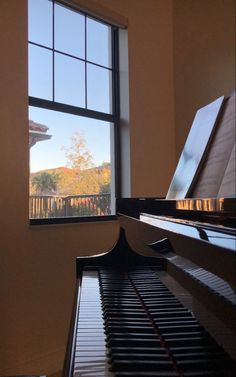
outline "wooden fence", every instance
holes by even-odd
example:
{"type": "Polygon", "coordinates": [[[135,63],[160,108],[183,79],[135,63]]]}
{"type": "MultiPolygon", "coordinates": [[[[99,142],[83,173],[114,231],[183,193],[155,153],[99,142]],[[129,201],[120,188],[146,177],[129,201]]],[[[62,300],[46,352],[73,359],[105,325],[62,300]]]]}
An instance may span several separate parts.
{"type": "Polygon", "coordinates": [[[68,196],[64,197],[60,196],[34,195],[30,196],[29,201],[29,216],[31,219],[38,218],[49,218],[62,217],[85,216],[92,216],[111,215],[111,199],[110,194],[99,194],[97,195],[84,195],[68,196]]]}

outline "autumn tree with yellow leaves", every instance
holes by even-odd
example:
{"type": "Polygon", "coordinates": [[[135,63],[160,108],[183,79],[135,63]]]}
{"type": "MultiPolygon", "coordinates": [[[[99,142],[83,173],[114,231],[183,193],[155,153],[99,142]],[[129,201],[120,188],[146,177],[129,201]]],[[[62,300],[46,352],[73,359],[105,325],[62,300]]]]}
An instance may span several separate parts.
{"type": "MultiPolygon", "coordinates": [[[[40,181],[47,178],[47,182],[51,183],[55,182],[55,185],[51,184],[52,189],[50,193],[63,196],[74,195],[85,195],[105,193],[109,193],[110,191],[111,174],[110,165],[108,162],[104,162],[101,166],[97,167],[94,164],[92,155],[87,147],[85,138],[81,132],[77,131],[71,136],[71,145],[68,147],[61,147],[65,151],[65,155],[67,162],[67,167],[62,167],[44,170],[33,174],[31,178],[31,194],[43,194],[42,186],[43,182],[40,181]]],[[[49,194],[48,186],[45,190],[45,194],[49,194]]]]}

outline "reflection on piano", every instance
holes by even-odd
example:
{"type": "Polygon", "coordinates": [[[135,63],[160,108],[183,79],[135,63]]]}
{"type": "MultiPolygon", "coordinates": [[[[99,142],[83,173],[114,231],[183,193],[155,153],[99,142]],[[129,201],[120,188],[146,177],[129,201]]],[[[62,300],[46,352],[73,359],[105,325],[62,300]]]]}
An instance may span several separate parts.
{"type": "Polygon", "coordinates": [[[188,191],[189,198],[169,199],[145,198],[117,199],[117,210],[121,227],[120,236],[115,246],[108,252],[97,256],[77,258],[77,288],[65,363],[62,377],[129,377],[169,377],[236,376],[236,350],[235,346],[236,318],[236,281],[235,248],[236,242],[234,185],[229,173],[232,169],[232,155],[234,148],[232,141],[232,105],[232,97],[225,100],[211,137],[211,145],[201,162],[201,169],[193,176],[194,186],[191,181],[188,191]],[[223,137],[225,143],[229,141],[227,156],[214,162],[223,137]],[[224,172],[219,175],[213,167],[219,163],[225,166],[224,172]],[[211,176],[210,182],[217,181],[217,188],[205,183],[203,178],[211,176]],[[226,198],[219,197],[219,193],[224,193],[226,198]],[[216,198],[212,198],[213,192],[216,198]]]}

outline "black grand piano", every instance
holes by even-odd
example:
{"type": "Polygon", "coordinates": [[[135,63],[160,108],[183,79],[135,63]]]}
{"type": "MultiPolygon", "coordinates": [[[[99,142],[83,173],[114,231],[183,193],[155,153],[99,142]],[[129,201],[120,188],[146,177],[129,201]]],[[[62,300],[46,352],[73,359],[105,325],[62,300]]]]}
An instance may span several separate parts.
{"type": "Polygon", "coordinates": [[[191,131],[182,154],[169,190],[166,199],[148,198],[117,199],[117,211],[120,223],[120,237],[112,249],[102,255],[77,258],[77,287],[66,356],[63,373],[63,377],[177,377],[227,376],[232,377],[236,375],[236,296],[235,292],[236,284],[235,248],[236,244],[235,223],[235,142],[233,137],[235,125],[235,93],[226,99],[222,97],[197,113],[191,131]],[[200,151],[191,151],[200,133],[200,151]],[[223,144],[227,146],[227,151],[220,153],[223,144]]]}

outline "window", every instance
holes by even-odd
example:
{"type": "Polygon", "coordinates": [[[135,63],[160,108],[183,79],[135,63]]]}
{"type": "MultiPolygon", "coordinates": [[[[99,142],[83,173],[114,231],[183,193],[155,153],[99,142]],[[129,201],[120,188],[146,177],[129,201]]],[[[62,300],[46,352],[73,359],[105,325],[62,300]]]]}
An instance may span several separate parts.
{"type": "Polygon", "coordinates": [[[31,223],[38,223],[38,219],[43,222],[62,222],[94,219],[94,216],[104,219],[115,213],[115,160],[119,118],[118,83],[118,29],[55,0],[28,0],[29,36],[28,50],[29,62],[29,136],[30,158],[30,189],[29,208],[31,223]]]}

